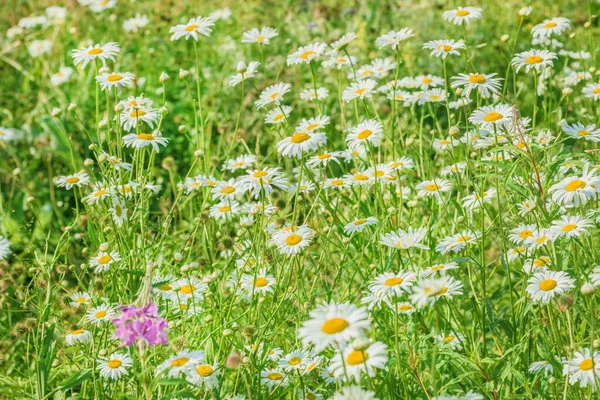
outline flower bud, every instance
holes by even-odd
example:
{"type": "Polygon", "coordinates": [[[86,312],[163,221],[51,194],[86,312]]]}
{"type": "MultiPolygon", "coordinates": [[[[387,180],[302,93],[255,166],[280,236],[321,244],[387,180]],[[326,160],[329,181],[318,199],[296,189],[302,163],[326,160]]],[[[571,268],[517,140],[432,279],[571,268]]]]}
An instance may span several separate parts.
{"type": "Polygon", "coordinates": [[[98,72],[100,74],[108,73],[110,71],[108,67],[106,66],[104,66],[100,68],[98,72]]]}
{"type": "Polygon", "coordinates": [[[119,103],[114,106],[114,111],[117,113],[121,113],[124,109],[124,108],[123,104],[119,103]]]}
{"type": "Polygon", "coordinates": [[[170,76],[166,73],[164,72],[165,71],[161,72],[159,79],[160,82],[164,83],[170,80],[170,76]]]}
{"type": "Polygon", "coordinates": [[[500,40],[502,41],[500,42],[507,42],[510,38],[510,36],[506,34],[504,34],[505,35],[502,35],[500,40]]]}
{"type": "Polygon", "coordinates": [[[199,149],[200,150],[196,150],[194,153],[194,156],[199,157],[203,156],[204,153],[203,150],[199,149]]]}
{"type": "Polygon", "coordinates": [[[588,282],[587,282],[583,284],[580,290],[581,294],[585,296],[587,296],[591,295],[595,292],[596,288],[592,283],[588,282]]]}
{"type": "Polygon", "coordinates": [[[187,129],[187,126],[185,125],[180,125],[178,128],[178,132],[180,133],[184,133],[187,129]]]}
{"type": "Polygon", "coordinates": [[[225,329],[222,334],[225,337],[231,336],[233,333],[234,332],[230,329],[225,329]]]}
{"type": "Polygon", "coordinates": [[[158,110],[161,115],[166,115],[168,112],[168,108],[165,106],[163,106],[158,109],[160,110],[158,110]]]}
{"type": "Polygon", "coordinates": [[[62,114],[62,110],[56,107],[54,107],[51,112],[52,117],[57,117],[61,115],[62,114]]]}
{"type": "Polygon", "coordinates": [[[76,109],[77,107],[78,106],[74,103],[70,103],[68,107],[68,111],[70,112],[76,109]]]}
{"type": "Polygon", "coordinates": [[[108,156],[104,153],[102,153],[102,155],[101,153],[99,157],[98,155],[98,162],[101,163],[106,161],[108,156]]]}
{"type": "Polygon", "coordinates": [[[89,167],[93,166],[94,165],[94,161],[92,159],[86,158],[84,162],[84,166],[89,167]]]}
{"type": "Polygon", "coordinates": [[[103,252],[106,252],[108,250],[109,246],[109,244],[107,243],[103,243],[101,244],[100,245],[99,250],[103,252]]]}
{"type": "Polygon", "coordinates": [[[186,79],[189,74],[189,71],[187,70],[180,69],[179,72],[179,78],[182,79],[186,79]]]}

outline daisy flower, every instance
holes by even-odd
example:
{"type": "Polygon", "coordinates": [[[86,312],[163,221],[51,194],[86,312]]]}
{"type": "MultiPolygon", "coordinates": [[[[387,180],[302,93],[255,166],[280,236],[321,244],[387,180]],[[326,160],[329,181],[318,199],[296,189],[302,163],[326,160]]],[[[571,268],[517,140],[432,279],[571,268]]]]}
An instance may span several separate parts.
{"type": "Polygon", "coordinates": [[[531,363],[528,369],[529,372],[533,374],[543,372],[545,376],[546,375],[551,375],[553,372],[553,368],[552,364],[548,361],[537,361],[531,363]]]}
{"type": "Polygon", "coordinates": [[[315,351],[321,351],[331,344],[343,345],[351,340],[361,336],[369,328],[368,313],[365,308],[355,306],[349,303],[343,303],[339,304],[333,302],[320,305],[310,313],[310,319],[304,322],[298,333],[306,348],[311,344],[315,346],[315,351]]]}
{"type": "Polygon", "coordinates": [[[289,116],[292,110],[292,107],[284,105],[273,109],[269,111],[265,117],[264,123],[268,124],[279,124],[285,122],[289,116]]]}
{"type": "Polygon", "coordinates": [[[97,360],[97,366],[96,368],[99,372],[100,376],[106,379],[117,380],[121,378],[121,376],[129,374],[127,369],[133,365],[133,361],[129,355],[117,353],[112,353],[109,357],[105,358],[101,358],[97,360]]]}
{"type": "Polygon", "coordinates": [[[241,43],[250,43],[269,44],[271,39],[279,35],[276,30],[270,27],[263,27],[259,29],[258,28],[254,28],[250,30],[243,33],[241,43]]]}
{"type": "Polygon", "coordinates": [[[423,46],[423,49],[427,49],[431,50],[430,56],[442,57],[444,59],[449,55],[461,55],[458,51],[460,49],[465,49],[466,46],[462,40],[457,41],[451,40],[434,40],[426,42],[423,46]]]}
{"type": "Polygon", "coordinates": [[[291,255],[297,254],[308,246],[309,246],[312,240],[314,233],[312,229],[305,225],[297,227],[291,226],[282,229],[274,234],[273,241],[281,253],[291,255]]]}
{"type": "Polygon", "coordinates": [[[562,17],[556,17],[558,18],[546,19],[541,23],[534,26],[531,30],[531,32],[534,38],[555,36],[559,35],[564,31],[570,28],[570,23],[569,19],[562,17]]]}
{"type": "Polygon", "coordinates": [[[460,74],[452,79],[453,82],[451,86],[452,88],[463,87],[461,95],[462,96],[468,97],[472,90],[477,90],[482,97],[487,98],[491,97],[494,94],[498,94],[501,88],[501,82],[504,78],[493,78],[497,73],[488,74],[470,73],[468,74],[460,74]]]}
{"type": "Polygon", "coordinates": [[[355,99],[365,99],[371,98],[377,85],[377,82],[371,79],[365,79],[357,82],[353,82],[349,87],[345,88],[342,94],[342,99],[347,102],[349,102],[355,99]]]}
{"type": "Polygon", "coordinates": [[[451,277],[447,276],[434,279],[426,279],[418,281],[416,285],[412,287],[412,293],[410,296],[411,301],[417,308],[421,308],[426,305],[431,305],[443,297],[450,299],[454,296],[462,294],[463,284],[451,277]]]}
{"type": "Polygon", "coordinates": [[[450,262],[446,263],[442,263],[433,265],[429,267],[424,270],[420,271],[419,276],[423,278],[427,278],[438,274],[442,276],[446,274],[447,271],[459,268],[458,264],[454,262],[450,262]]]}
{"type": "Polygon", "coordinates": [[[101,251],[90,260],[90,266],[95,268],[95,273],[100,273],[109,270],[112,264],[121,260],[119,253],[115,251],[109,253],[101,251]]]}
{"type": "Polygon", "coordinates": [[[447,346],[453,348],[460,346],[463,338],[463,334],[457,334],[453,332],[449,332],[448,334],[443,334],[443,333],[437,336],[436,339],[437,343],[441,346],[447,346]]]}
{"type": "Polygon", "coordinates": [[[111,214],[115,223],[118,227],[121,227],[127,218],[128,209],[125,206],[123,202],[115,198],[112,199],[113,207],[109,208],[108,210],[111,214]]]}
{"type": "Polygon", "coordinates": [[[83,329],[78,329],[70,332],[66,334],[65,340],[67,346],[73,346],[80,343],[84,344],[88,343],[92,340],[92,336],[91,332],[83,329]]]}
{"type": "Polygon", "coordinates": [[[594,100],[599,100],[600,98],[600,83],[589,83],[584,87],[583,91],[583,95],[584,94],[586,98],[590,98],[594,100]]]}
{"type": "Polygon", "coordinates": [[[589,141],[596,142],[600,142],[600,129],[597,129],[595,124],[588,125],[584,125],[580,123],[574,123],[574,124],[562,126],[562,129],[566,134],[575,139],[583,139],[589,141]]]}
{"type": "Polygon", "coordinates": [[[251,61],[247,66],[244,62],[239,62],[236,69],[237,73],[230,78],[229,86],[234,87],[240,83],[249,79],[255,76],[255,75],[258,70],[260,63],[255,61],[251,61]]]}
{"type": "Polygon", "coordinates": [[[298,350],[290,353],[285,356],[278,361],[278,366],[284,370],[284,371],[289,372],[304,370],[310,360],[308,353],[302,350],[298,350]]]}
{"type": "Polygon", "coordinates": [[[345,55],[337,55],[329,58],[329,59],[322,62],[323,67],[328,68],[335,68],[341,70],[345,66],[349,66],[356,65],[357,61],[355,57],[351,56],[349,57],[345,55]]]}
{"type": "Polygon", "coordinates": [[[217,370],[218,366],[215,360],[214,364],[201,363],[191,368],[186,371],[186,377],[187,381],[195,385],[200,387],[205,386],[209,389],[215,388],[218,384],[218,377],[219,371],[217,370]]]}
{"type": "Polygon", "coordinates": [[[571,385],[578,383],[581,388],[591,386],[594,391],[598,384],[598,380],[600,377],[600,353],[588,348],[585,348],[575,352],[572,359],[564,361],[563,376],[569,376],[569,382],[571,385]]]}
{"type": "Polygon", "coordinates": [[[83,170],[72,175],[62,176],[55,182],[58,187],[65,187],[68,191],[74,187],[79,187],[87,185],[91,182],[88,176],[83,170]]]}
{"type": "Polygon", "coordinates": [[[53,74],[50,78],[50,83],[54,86],[59,86],[69,81],[74,71],[72,68],[68,67],[61,67],[57,73],[53,74]]]}
{"type": "Polygon", "coordinates": [[[240,169],[246,169],[251,166],[256,162],[257,156],[250,154],[244,155],[239,156],[234,159],[227,160],[227,161],[223,167],[223,169],[229,171],[234,172],[240,169]]]}
{"type": "Polygon", "coordinates": [[[268,87],[261,92],[259,99],[255,103],[258,110],[268,105],[272,104],[279,105],[285,94],[290,91],[291,85],[287,83],[278,83],[268,87]]]}
{"type": "Polygon", "coordinates": [[[113,88],[120,88],[133,85],[135,77],[132,73],[128,72],[113,72],[111,73],[103,73],[96,76],[96,80],[100,85],[102,91],[109,90],[113,88]]]}
{"type": "Polygon", "coordinates": [[[284,139],[277,143],[278,152],[284,156],[289,157],[301,158],[308,152],[315,150],[320,146],[326,143],[327,139],[324,133],[318,132],[309,133],[305,132],[295,132],[292,136],[284,138],[284,139]]]}
{"type": "Polygon", "coordinates": [[[304,63],[309,63],[323,54],[327,48],[327,44],[318,42],[316,43],[310,44],[299,48],[294,52],[287,57],[287,65],[289,66],[304,63]]]}
{"type": "Polygon", "coordinates": [[[9,240],[0,235],[0,260],[4,260],[9,257],[12,253],[10,249],[11,244],[9,240]]]}
{"type": "Polygon", "coordinates": [[[191,36],[196,42],[199,38],[199,34],[204,36],[209,37],[212,31],[211,27],[214,26],[214,21],[210,18],[203,18],[199,16],[195,18],[191,18],[187,24],[181,24],[170,28],[169,32],[172,34],[169,40],[174,41],[184,37],[187,41],[191,36]]]}
{"type": "Polygon", "coordinates": [[[329,152],[326,150],[322,150],[320,153],[314,156],[307,160],[306,165],[312,168],[315,168],[319,166],[327,166],[330,162],[334,162],[339,164],[339,160],[340,152],[329,152]]]}
{"type": "Polygon", "coordinates": [[[157,374],[167,370],[166,377],[178,378],[181,373],[186,373],[190,368],[194,368],[197,365],[204,362],[205,358],[205,353],[202,351],[190,351],[186,349],[181,351],[177,354],[163,361],[157,368],[157,374]]]}
{"type": "Polygon", "coordinates": [[[375,43],[378,48],[381,49],[387,46],[391,46],[392,50],[396,50],[400,43],[409,38],[414,37],[414,33],[412,29],[404,28],[399,31],[391,31],[383,35],[376,39],[375,43]]]}
{"type": "Polygon", "coordinates": [[[82,64],[82,68],[86,67],[88,63],[97,59],[101,61],[104,66],[107,60],[115,61],[115,56],[119,53],[120,49],[119,45],[115,42],[110,42],[101,46],[98,44],[81,49],[72,51],[72,57],[75,65],[82,64]]]}
{"type": "Polygon", "coordinates": [[[269,196],[272,191],[274,186],[282,190],[287,190],[287,185],[288,183],[278,168],[271,168],[267,167],[260,170],[252,170],[250,169],[246,170],[247,174],[240,178],[247,186],[251,192],[252,191],[255,198],[260,196],[261,191],[264,191],[265,196],[269,196]]]}
{"type": "Polygon", "coordinates": [[[208,288],[207,284],[197,279],[199,278],[193,277],[187,278],[183,278],[176,281],[171,284],[172,289],[176,294],[177,297],[184,300],[192,299],[196,301],[202,300],[204,298],[204,294],[208,288]]]}
{"type": "Polygon", "coordinates": [[[399,229],[395,232],[388,233],[381,236],[380,243],[386,246],[398,249],[404,249],[417,248],[425,250],[429,250],[429,247],[421,243],[424,240],[427,233],[427,228],[417,228],[409,227],[407,231],[399,229]]]}
{"type": "Polygon", "coordinates": [[[363,122],[351,129],[346,139],[347,144],[350,149],[365,148],[369,142],[374,147],[378,147],[381,140],[381,135],[383,132],[383,127],[382,123],[373,119],[363,121],[363,122]]]}
{"type": "Polygon", "coordinates": [[[245,191],[244,183],[235,179],[236,178],[232,178],[227,181],[220,181],[216,186],[211,189],[211,191],[215,200],[232,199],[244,193],[245,191]]]}
{"type": "Polygon", "coordinates": [[[493,129],[493,125],[499,125],[503,123],[508,122],[512,119],[513,114],[513,110],[511,106],[503,104],[492,106],[484,106],[474,111],[469,118],[470,122],[485,129],[493,129]]]}
{"type": "Polygon", "coordinates": [[[157,153],[161,151],[159,146],[166,146],[170,139],[158,135],[160,132],[156,131],[152,133],[131,133],[123,137],[123,141],[126,147],[131,147],[135,149],[140,149],[148,146],[152,146],[152,147],[157,153]]]}
{"type": "Polygon", "coordinates": [[[147,26],[149,22],[149,18],[145,15],[141,15],[138,13],[132,18],[124,20],[123,25],[123,29],[127,32],[137,32],[141,28],[147,26]]]}
{"type": "Polygon", "coordinates": [[[600,188],[600,177],[595,176],[596,170],[592,168],[590,171],[590,166],[587,162],[583,167],[582,176],[578,176],[568,177],[550,187],[549,192],[552,193],[552,199],[555,203],[569,207],[577,207],[581,204],[585,205],[588,201],[596,199],[598,191],[600,188]]]}
{"type": "Polygon", "coordinates": [[[416,189],[419,197],[436,197],[441,198],[441,194],[450,190],[451,190],[452,186],[450,182],[443,179],[436,178],[432,180],[427,180],[422,182],[415,187],[415,191],[416,189]]]}
{"type": "Polygon", "coordinates": [[[459,8],[443,12],[442,17],[443,19],[451,22],[456,25],[469,24],[471,20],[477,19],[481,18],[483,10],[481,8],[471,7],[457,7],[459,8]]]}
{"type": "Polygon", "coordinates": [[[387,346],[379,341],[371,344],[366,344],[366,349],[363,343],[357,348],[351,345],[342,352],[335,355],[331,363],[331,367],[336,377],[343,381],[354,378],[359,381],[362,373],[366,373],[369,376],[373,377],[376,373],[376,369],[384,369],[387,361],[387,346]]]}
{"type": "Polygon", "coordinates": [[[415,78],[417,85],[420,89],[425,90],[429,89],[431,87],[436,87],[444,85],[444,81],[442,78],[429,74],[427,75],[420,75],[415,78]]]}
{"type": "Polygon", "coordinates": [[[532,69],[539,73],[545,68],[553,66],[553,59],[557,59],[556,54],[547,50],[542,50],[532,49],[532,50],[519,53],[514,56],[511,62],[517,73],[521,68],[525,68],[525,72],[528,73],[532,69]]]}
{"type": "Polygon", "coordinates": [[[574,287],[574,282],[566,272],[562,271],[547,271],[549,270],[535,273],[528,281],[529,284],[526,289],[534,302],[540,302],[543,304],[548,304],[555,296],[563,294],[574,287]]]}
{"type": "Polygon", "coordinates": [[[492,188],[480,193],[474,193],[463,198],[463,206],[468,210],[472,211],[481,207],[485,204],[490,204],[495,197],[496,199],[496,189],[492,188]]]}
{"type": "Polygon", "coordinates": [[[363,232],[364,228],[368,226],[377,224],[377,219],[374,217],[369,217],[365,218],[356,219],[348,224],[344,227],[344,232],[349,235],[355,232],[363,232]]]}
{"type": "Polygon", "coordinates": [[[240,213],[240,205],[237,201],[233,200],[226,200],[214,205],[210,209],[210,215],[217,220],[226,220],[231,218],[236,215],[240,213]]]}
{"type": "Polygon", "coordinates": [[[593,226],[592,222],[585,218],[578,216],[569,216],[565,215],[559,220],[552,222],[552,225],[549,229],[553,237],[567,237],[565,238],[580,237],[584,234],[589,234],[588,228],[591,228],[593,226]]]}
{"type": "Polygon", "coordinates": [[[343,52],[347,47],[350,42],[357,38],[357,36],[354,32],[350,32],[345,34],[337,40],[329,45],[331,49],[328,53],[335,57],[339,52],[343,52]]]}
{"type": "Polygon", "coordinates": [[[463,250],[468,244],[472,244],[476,242],[480,235],[479,231],[463,231],[463,232],[445,237],[440,242],[436,247],[436,250],[442,254],[447,254],[445,253],[452,252],[457,253],[463,250]]]}
{"type": "Polygon", "coordinates": [[[102,305],[89,309],[86,314],[86,317],[89,322],[98,326],[105,322],[110,322],[117,314],[115,308],[107,304],[102,304],[102,305]]]}
{"type": "Polygon", "coordinates": [[[241,289],[245,291],[248,295],[257,294],[263,296],[269,293],[273,293],[276,280],[272,275],[268,275],[265,268],[261,268],[256,274],[251,273],[249,274],[244,274],[241,279],[241,289]]]}
{"type": "Polygon", "coordinates": [[[400,296],[405,292],[410,293],[410,288],[416,279],[416,273],[404,271],[399,271],[398,273],[388,272],[378,275],[369,285],[369,290],[374,293],[384,293],[391,296],[400,296]]]}
{"type": "Polygon", "coordinates": [[[521,244],[525,242],[526,239],[532,236],[537,229],[536,225],[532,224],[527,224],[525,225],[521,225],[516,228],[512,229],[509,233],[508,238],[513,242],[517,244],[521,244]]]}
{"type": "Polygon", "coordinates": [[[79,291],[72,294],[68,297],[72,300],[69,303],[70,306],[78,308],[78,307],[83,306],[89,304],[89,300],[91,299],[91,296],[86,292],[79,291]]]}
{"type": "Polygon", "coordinates": [[[132,108],[126,109],[120,114],[120,118],[121,124],[124,130],[130,130],[134,129],[138,126],[141,126],[138,122],[143,122],[147,124],[152,128],[154,127],[159,118],[159,114],[156,109],[144,105],[140,105],[132,108]]]}
{"type": "Polygon", "coordinates": [[[285,386],[287,385],[287,377],[284,373],[277,369],[268,369],[261,372],[261,383],[266,385],[268,388],[272,388],[276,387],[285,386]]]}
{"type": "Polygon", "coordinates": [[[313,101],[317,100],[321,101],[326,99],[329,95],[329,93],[328,89],[321,87],[320,87],[316,89],[316,91],[312,88],[311,88],[304,90],[300,93],[300,97],[302,100],[313,101]]]}

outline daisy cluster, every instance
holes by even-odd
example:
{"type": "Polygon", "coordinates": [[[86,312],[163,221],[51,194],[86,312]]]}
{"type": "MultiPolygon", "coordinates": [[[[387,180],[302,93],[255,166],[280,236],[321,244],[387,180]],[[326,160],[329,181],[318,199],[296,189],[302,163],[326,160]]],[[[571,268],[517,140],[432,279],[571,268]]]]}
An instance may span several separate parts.
{"type": "Polygon", "coordinates": [[[0,348],[7,349],[1,367],[7,397],[20,398],[33,389],[36,398],[295,399],[430,399],[595,398],[600,383],[599,316],[600,134],[596,4],[581,15],[559,4],[538,9],[515,3],[431,8],[426,19],[419,5],[382,2],[344,12],[315,2],[265,10],[253,0],[235,10],[220,7],[196,16],[187,4],[126,7],[124,0],[80,0],[17,20],[0,40],[14,82],[15,106],[0,113],[0,148],[6,155],[0,163],[0,307],[8,310],[2,321],[0,348]]]}

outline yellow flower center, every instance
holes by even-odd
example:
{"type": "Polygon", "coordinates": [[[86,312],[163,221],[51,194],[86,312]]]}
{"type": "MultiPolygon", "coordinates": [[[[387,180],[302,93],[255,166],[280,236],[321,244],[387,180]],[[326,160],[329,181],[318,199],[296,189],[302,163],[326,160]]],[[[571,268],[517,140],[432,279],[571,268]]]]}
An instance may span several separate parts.
{"type": "Polygon", "coordinates": [[[469,81],[472,83],[478,84],[482,84],[486,82],[486,78],[483,75],[479,74],[474,74],[469,77],[469,81]]]}
{"type": "Polygon", "coordinates": [[[270,97],[271,100],[275,100],[278,97],[279,93],[277,92],[275,92],[271,94],[270,97]]]}
{"type": "Polygon", "coordinates": [[[324,333],[329,335],[339,333],[345,330],[349,325],[349,324],[345,319],[336,317],[328,320],[322,325],[321,330],[324,333]]]}
{"type": "Polygon", "coordinates": [[[199,365],[196,369],[198,374],[203,377],[207,377],[212,375],[214,371],[212,366],[208,365],[204,364],[206,365],[199,365]]]}
{"type": "Polygon", "coordinates": [[[299,132],[294,134],[291,139],[292,143],[299,144],[304,142],[308,140],[310,137],[307,133],[303,132],[299,132]]]}
{"type": "Polygon", "coordinates": [[[309,125],[305,128],[308,130],[309,130],[309,131],[314,129],[318,127],[320,125],[316,123],[314,123],[309,125]]]}
{"type": "Polygon", "coordinates": [[[283,379],[283,375],[279,373],[275,372],[270,372],[267,376],[268,379],[278,381],[283,379]]]}
{"type": "Polygon", "coordinates": [[[338,186],[343,185],[345,181],[338,179],[331,181],[331,185],[338,186]]]}
{"type": "Polygon", "coordinates": [[[432,78],[425,77],[427,78],[423,78],[422,81],[423,83],[428,84],[432,82],[433,81],[432,78]]]}
{"type": "Polygon", "coordinates": [[[180,367],[185,365],[189,360],[189,358],[187,357],[181,357],[174,360],[170,363],[171,367],[180,367]]]}
{"type": "Polygon", "coordinates": [[[77,177],[70,177],[66,179],[66,183],[70,184],[74,184],[79,182],[81,180],[77,177]]]}
{"type": "Polygon", "coordinates": [[[254,282],[255,287],[265,287],[268,283],[267,279],[263,277],[258,277],[254,282]]]}
{"type": "Polygon", "coordinates": [[[557,26],[557,23],[553,22],[549,22],[543,25],[543,27],[547,29],[552,28],[557,26]]]}
{"type": "Polygon", "coordinates": [[[591,359],[584,359],[586,360],[582,361],[579,365],[580,370],[587,371],[592,369],[594,365],[593,360],[591,359]]]}
{"type": "Polygon", "coordinates": [[[119,360],[115,360],[117,359],[113,360],[110,360],[107,364],[108,367],[112,369],[114,369],[119,368],[122,364],[123,363],[119,360]]]}
{"type": "Polygon", "coordinates": [[[572,231],[573,230],[577,228],[577,225],[575,224],[568,224],[564,226],[563,225],[562,232],[563,232],[567,233],[572,231]]]}
{"type": "Polygon", "coordinates": [[[279,114],[273,118],[275,122],[276,121],[280,121],[283,120],[284,116],[282,112],[281,114],[279,114]]]}
{"type": "Polygon", "coordinates": [[[356,92],[356,94],[361,96],[365,93],[366,89],[367,88],[362,88],[357,90],[356,90],[355,94],[356,92]]]}
{"type": "Polygon", "coordinates": [[[311,56],[316,54],[317,53],[311,50],[309,50],[304,52],[303,52],[300,57],[305,60],[306,60],[311,56]]]}
{"type": "Polygon", "coordinates": [[[533,232],[530,230],[524,230],[518,234],[523,239],[525,239],[533,235],[533,232]]]}
{"type": "Polygon", "coordinates": [[[434,183],[435,184],[430,184],[425,187],[426,190],[432,192],[436,191],[440,188],[439,187],[438,185],[434,183]]]}
{"type": "Polygon", "coordinates": [[[403,278],[397,277],[393,277],[388,279],[384,282],[384,285],[389,286],[389,287],[398,285],[402,283],[403,282],[403,278]]]}
{"type": "Polygon", "coordinates": [[[347,363],[352,366],[357,365],[363,364],[368,358],[368,354],[366,352],[354,350],[347,357],[347,363]]]}
{"type": "Polygon", "coordinates": [[[100,48],[92,48],[94,49],[90,49],[88,52],[89,55],[97,55],[103,53],[103,50],[100,48]]]}
{"type": "Polygon", "coordinates": [[[452,46],[451,46],[447,44],[441,44],[437,46],[437,50],[443,50],[445,52],[450,52],[452,50],[452,46]]]}
{"type": "Polygon", "coordinates": [[[530,56],[525,59],[525,63],[530,64],[528,65],[538,64],[542,62],[543,60],[543,58],[539,56],[535,55],[531,55],[533,56],[530,56]]]}
{"type": "Polygon", "coordinates": [[[594,95],[595,94],[600,94],[600,87],[596,88],[593,90],[594,95]]]}
{"type": "Polygon", "coordinates": [[[303,360],[299,357],[293,357],[287,362],[291,365],[297,365],[303,360]]]}
{"type": "Polygon", "coordinates": [[[121,75],[117,74],[112,74],[108,76],[107,79],[110,82],[116,82],[120,81],[123,77],[121,75]]]}
{"type": "Polygon", "coordinates": [[[577,179],[567,184],[565,188],[567,192],[572,192],[577,190],[582,189],[586,187],[586,183],[584,181],[580,180],[577,179]]]}
{"type": "Polygon", "coordinates": [[[361,225],[367,222],[367,219],[359,219],[355,221],[354,220],[353,224],[359,226],[357,225],[361,225]]]}
{"type": "Polygon", "coordinates": [[[92,195],[95,197],[99,197],[105,194],[106,194],[106,190],[104,189],[102,189],[97,191],[92,195]]]}
{"type": "Polygon", "coordinates": [[[75,301],[80,304],[82,303],[85,303],[86,302],[86,298],[84,297],[80,297],[75,301]]]}
{"type": "Polygon", "coordinates": [[[264,41],[265,40],[265,36],[264,35],[260,35],[256,37],[256,40],[260,42],[264,41]]]}
{"type": "Polygon", "coordinates": [[[454,336],[450,335],[448,336],[444,338],[443,337],[443,342],[446,343],[452,342],[455,338],[454,336]]]}
{"type": "Polygon", "coordinates": [[[456,11],[455,15],[459,17],[464,17],[470,14],[471,13],[467,10],[463,9],[456,11]]]}
{"type": "Polygon", "coordinates": [[[107,314],[107,312],[102,310],[103,311],[99,311],[95,313],[95,317],[99,319],[104,318],[107,314]]]}
{"type": "Polygon", "coordinates": [[[181,293],[186,294],[190,294],[195,291],[196,288],[192,285],[188,285],[190,284],[186,285],[185,285],[180,288],[181,293]]]}
{"type": "Polygon", "coordinates": [[[98,260],[98,264],[104,265],[105,264],[109,263],[112,259],[110,255],[102,255],[98,260]]]}
{"type": "Polygon", "coordinates": [[[302,241],[302,236],[301,236],[297,234],[292,234],[286,237],[286,243],[291,246],[292,246],[296,245],[302,241]]]}
{"type": "Polygon", "coordinates": [[[326,154],[322,154],[318,155],[318,157],[320,160],[324,160],[330,158],[331,156],[331,154],[325,153],[326,154]]]}
{"type": "Polygon", "coordinates": [[[412,310],[412,305],[408,304],[403,304],[398,306],[398,309],[402,311],[408,311],[412,310]]]}
{"type": "Polygon", "coordinates": [[[193,24],[192,25],[188,25],[185,29],[186,32],[191,32],[198,28],[200,26],[193,24]]]}
{"type": "Polygon", "coordinates": [[[540,282],[539,287],[542,290],[547,292],[553,290],[557,285],[557,281],[556,281],[552,279],[547,279],[540,282]]]}
{"type": "Polygon", "coordinates": [[[230,212],[231,210],[232,209],[228,206],[224,206],[219,208],[219,211],[223,213],[230,212]]]}
{"type": "Polygon", "coordinates": [[[451,141],[447,140],[443,139],[445,140],[440,140],[439,144],[440,143],[442,145],[448,145],[451,143],[449,142],[451,141]]]}
{"type": "Polygon", "coordinates": [[[362,131],[357,136],[359,140],[363,140],[366,139],[371,136],[373,132],[371,130],[367,129],[366,129],[362,131]]]}
{"type": "Polygon", "coordinates": [[[155,137],[151,134],[145,133],[141,133],[143,134],[138,134],[137,137],[138,139],[143,140],[152,141],[154,138],[155,137]]]}
{"type": "Polygon", "coordinates": [[[591,134],[591,132],[587,130],[580,130],[576,133],[578,133],[578,135],[583,136],[587,136],[591,134]]]}
{"type": "Polygon", "coordinates": [[[78,329],[73,331],[70,333],[73,335],[79,335],[84,333],[85,331],[82,329],[78,329]]]}
{"type": "Polygon", "coordinates": [[[259,172],[255,172],[253,175],[254,178],[261,178],[267,175],[269,173],[265,171],[257,171],[259,172]]]}
{"type": "Polygon", "coordinates": [[[131,112],[130,115],[131,118],[141,117],[145,115],[147,113],[143,110],[135,110],[131,112]]]}
{"type": "Polygon", "coordinates": [[[460,242],[467,242],[471,240],[471,237],[467,235],[468,236],[462,236],[457,239],[459,243],[460,242]]]}
{"type": "Polygon", "coordinates": [[[168,291],[172,290],[172,286],[168,283],[158,286],[158,290],[159,289],[163,291],[168,291]]]}
{"type": "Polygon", "coordinates": [[[226,186],[222,188],[221,191],[222,194],[230,194],[234,192],[235,192],[235,188],[232,186],[226,186]]]}
{"type": "Polygon", "coordinates": [[[497,112],[491,112],[487,114],[486,114],[483,119],[486,122],[494,122],[499,120],[503,118],[503,115],[497,112]]]}
{"type": "Polygon", "coordinates": [[[432,266],[431,269],[432,271],[436,271],[440,270],[444,268],[444,265],[434,265],[436,266],[432,266]]]}

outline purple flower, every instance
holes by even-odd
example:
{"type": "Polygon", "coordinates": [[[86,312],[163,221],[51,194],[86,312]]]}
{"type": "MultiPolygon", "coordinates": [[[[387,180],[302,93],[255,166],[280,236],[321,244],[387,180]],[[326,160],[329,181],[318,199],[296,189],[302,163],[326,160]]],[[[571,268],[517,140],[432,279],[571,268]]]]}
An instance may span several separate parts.
{"type": "Polygon", "coordinates": [[[167,321],[158,315],[158,307],[151,303],[147,305],[139,308],[132,305],[118,307],[122,314],[117,318],[112,320],[116,327],[115,337],[122,339],[121,346],[130,346],[139,340],[146,341],[149,345],[154,346],[158,344],[167,344],[168,340],[167,334],[165,330],[167,326],[167,321]]]}

